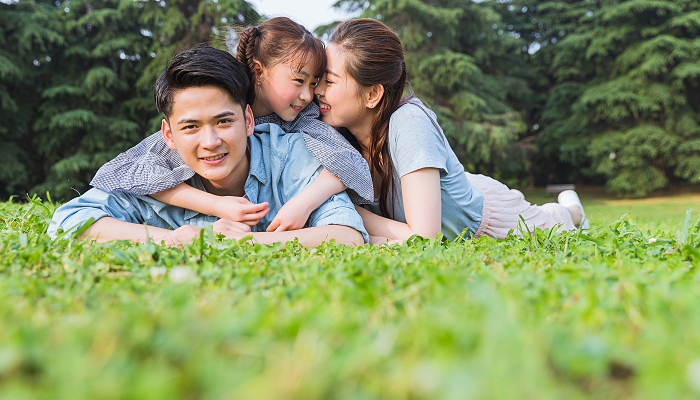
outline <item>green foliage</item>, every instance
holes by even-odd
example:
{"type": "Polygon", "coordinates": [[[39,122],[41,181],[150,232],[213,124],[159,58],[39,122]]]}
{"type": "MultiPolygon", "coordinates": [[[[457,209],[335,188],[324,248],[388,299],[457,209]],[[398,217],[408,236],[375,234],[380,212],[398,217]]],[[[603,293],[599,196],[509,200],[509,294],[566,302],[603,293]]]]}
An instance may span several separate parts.
{"type": "Polygon", "coordinates": [[[176,0],[172,2],[117,0],[75,0],[60,2],[21,0],[11,4],[0,3],[0,106],[3,114],[14,114],[17,118],[0,120],[0,140],[4,141],[0,153],[0,199],[16,193],[43,193],[49,189],[60,198],[69,198],[87,189],[87,184],[98,167],[158,128],[153,122],[157,116],[151,93],[152,84],[176,51],[209,41],[214,36],[220,35],[226,26],[259,19],[258,14],[243,0],[206,1],[194,0],[176,0]]]}
{"type": "MultiPolygon", "coordinates": [[[[697,366],[700,349],[700,312],[697,307],[700,218],[696,211],[671,223],[666,215],[655,215],[655,224],[635,223],[635,216],[653,214],[634,206],[632,214],[594,219],[593,230],[586,234],[536,230],[532,236],[445,242],[415,238],[402,246],[365,246],[353,249],[328,243],[309,250],[291,242],[285,247],[241,244],[204,234],[196,242],[179,249],[123,242],[96,244],[70,238],[50,240],[43,231],[57,204],[35,198],[23,204],[0,203],[0,398],[289,398],[294,399],[363,398],[422,399],[449,398],[692,398],[699,391],[697,366]]],[[[610,209],[602,205],[588,210],[592,216],[610,209]]],[[[697,204],[697,195],[681,204],[697,204]]]]}
{"type": "MultiPolygon", "coordinates": [[[[404,42],[411,87],[437,114],[445,134],[468,171],[486,173],[512,185],[576,182],[605,185],[616,194],[639,197],[670,184],[700,184],[700,3],[695,0],[432,0],[339,0],[335,6],[384,21],[395,29],[404,42]]],[[[18,193],[43,193],[47,190],[64,199],[84,190],[96,168],[159,127],[159,120],[151,96],[151,85],[176,51],[215,38],[214,45],[225,48],[230,41],[227,26],[256,22],[260,17],[246,0],[174,0],[169,2],[120,0],[20,1],[0,4],[0,113],[13,117],[0,120],[0,199],[18,193]]],[[[319,34],[327,33],[335,24],[317,29],[319,34]]]]}
{"type": "Polygon", "coordinates": [[[540,48],[531,57],[532,62],[539,66],[538,73],[546,78],[537,89],[545,99],[536,122],[542,126],[538,139],[546,159],[564,164],[557,177],[563,180],[603,177],[609,189],[619,194],[640,197],[674,182],[699,183],[700,177],[697,146],[700,103],[698,96],[700,69],[696,63],[700,56],[697,35],[700,24],[700,3],[693,1],[668,1],[640,0],[591,2],[587,1],[544,0],[540,1],[512,1],[510,20],[516,21],[514,31],[529,32],[526,36],[540,48]]]}

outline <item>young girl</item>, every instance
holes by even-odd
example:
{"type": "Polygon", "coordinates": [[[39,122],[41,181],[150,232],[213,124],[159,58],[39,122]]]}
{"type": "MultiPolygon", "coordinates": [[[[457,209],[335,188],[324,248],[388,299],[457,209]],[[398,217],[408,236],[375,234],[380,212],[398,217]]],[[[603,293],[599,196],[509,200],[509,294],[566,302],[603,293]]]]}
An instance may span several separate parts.
{"type": "MultiPolygon", "coordinates": [[[[269,226],[267,231],[299,229],[303,227],[312,211],[333,195],[347,188],[351,198],[357,205],[373,201],[373,188],[367,163],[358,152],[334,129],[318,120],[319,112],[318,106],[312,102],[314,86],[326,70],[324,44],[302,26],[287,18],[279,17],[269,20],[256,27],[251,27],[241,32],[237,52],[237,59],[247,67],[251,83],[251,90],[248,101],[252,108],[256,124],[275,123],[286,132],[300,132],[309,150],[325,169],[313,184],[282,207],[269,226]]],[[[269,211],[266,203],[254,204],[241,197],[221,197],[201,191],[183,183],[195,174],[186,166],[175,152],[167,147],[160,133],[156,133],[100,168],[91,182],[92,186],[108,191],[119,190],[139,195],[149,195],[162,202],[254,226],[269,211]]]]}
{"type": "Polygon", "coordinates": [[[337,26],[326,50],[328,67],[326,75],[316,87],[323,121],[333,126],[345,128],[355,140],[355,144],[371,167],[374,189],[379,195],[377,201],[366,208],[357,207],[373,242],[383,242],[387,240],[404,240],[415,234],[433,238],[441,231],[447,239],[456,238],[467,228],[467,236],[505,237],[510,229],[517,228],[521,215],[529,227],[552,227],[560,224],[560,229],[574,229],[577,224],[586,225],[583,209],[576,193],[571,190],[560,195],[559,202],[536,206],[526,201],[520,192],[509,190],[504,184],[485,176],[465,173],[436,122],[436,116],[414,97],[402,98],[406,81],[406,69],[402,45],[396,34],[383,23],[369,19],[358,19],[344,22],[337,26]]]}

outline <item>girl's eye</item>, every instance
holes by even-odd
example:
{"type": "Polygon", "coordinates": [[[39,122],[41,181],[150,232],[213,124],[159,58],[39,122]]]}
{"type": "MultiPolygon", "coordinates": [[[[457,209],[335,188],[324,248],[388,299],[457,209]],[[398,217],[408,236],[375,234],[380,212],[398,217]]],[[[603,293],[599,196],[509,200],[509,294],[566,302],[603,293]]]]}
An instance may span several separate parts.
{"type": "Polygon", "coordinates": [[[304,82],[304,80],[302,79],[295,79],[294,81],[300,84],[303,84],[304,82]]]}
{"type": "Polygon", "coordinates": [[[325,81],[327,85],[333,84],[333,82],[327,79],[325,80],[327,81],[325,81]]]}

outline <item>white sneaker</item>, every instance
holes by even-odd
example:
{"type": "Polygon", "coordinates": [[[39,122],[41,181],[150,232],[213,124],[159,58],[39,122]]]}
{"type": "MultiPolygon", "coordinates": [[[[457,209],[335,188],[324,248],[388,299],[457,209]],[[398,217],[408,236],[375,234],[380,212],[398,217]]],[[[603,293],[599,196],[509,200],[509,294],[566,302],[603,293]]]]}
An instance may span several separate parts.
{"type": "Polygon", "coordinates": [[[566,190],[561,192],[558,196],[558,203],[565,207],[576,206],[580,208],[581,212],[581,220],[578,226],[581,230],[588,230],[590,225],[585,213],[583,206],[579,197],[577,193],[573,190],[566,190]]]}

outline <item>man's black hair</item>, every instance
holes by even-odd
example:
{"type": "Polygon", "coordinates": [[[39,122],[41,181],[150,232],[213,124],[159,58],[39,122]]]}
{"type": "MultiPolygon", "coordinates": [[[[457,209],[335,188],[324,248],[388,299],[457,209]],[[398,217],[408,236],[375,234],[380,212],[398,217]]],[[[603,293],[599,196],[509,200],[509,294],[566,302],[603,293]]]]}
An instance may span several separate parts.
{"type": "Polygon", "coordinates": [[[246,67],[242,64],[232,55],[225,51],[216,49],[207,45],[200,45],[188,50],[184,50],[176,55],[157,79],[154,86],[154,96],[157,108],[168,120],[172,113],[173,107],[173,98],[176,91],[192,87],[212,86],[220,88],[229,94],[235,103],[239,103],[243,110],[253,97],[254,89],[250,84],[246,67]]]}

